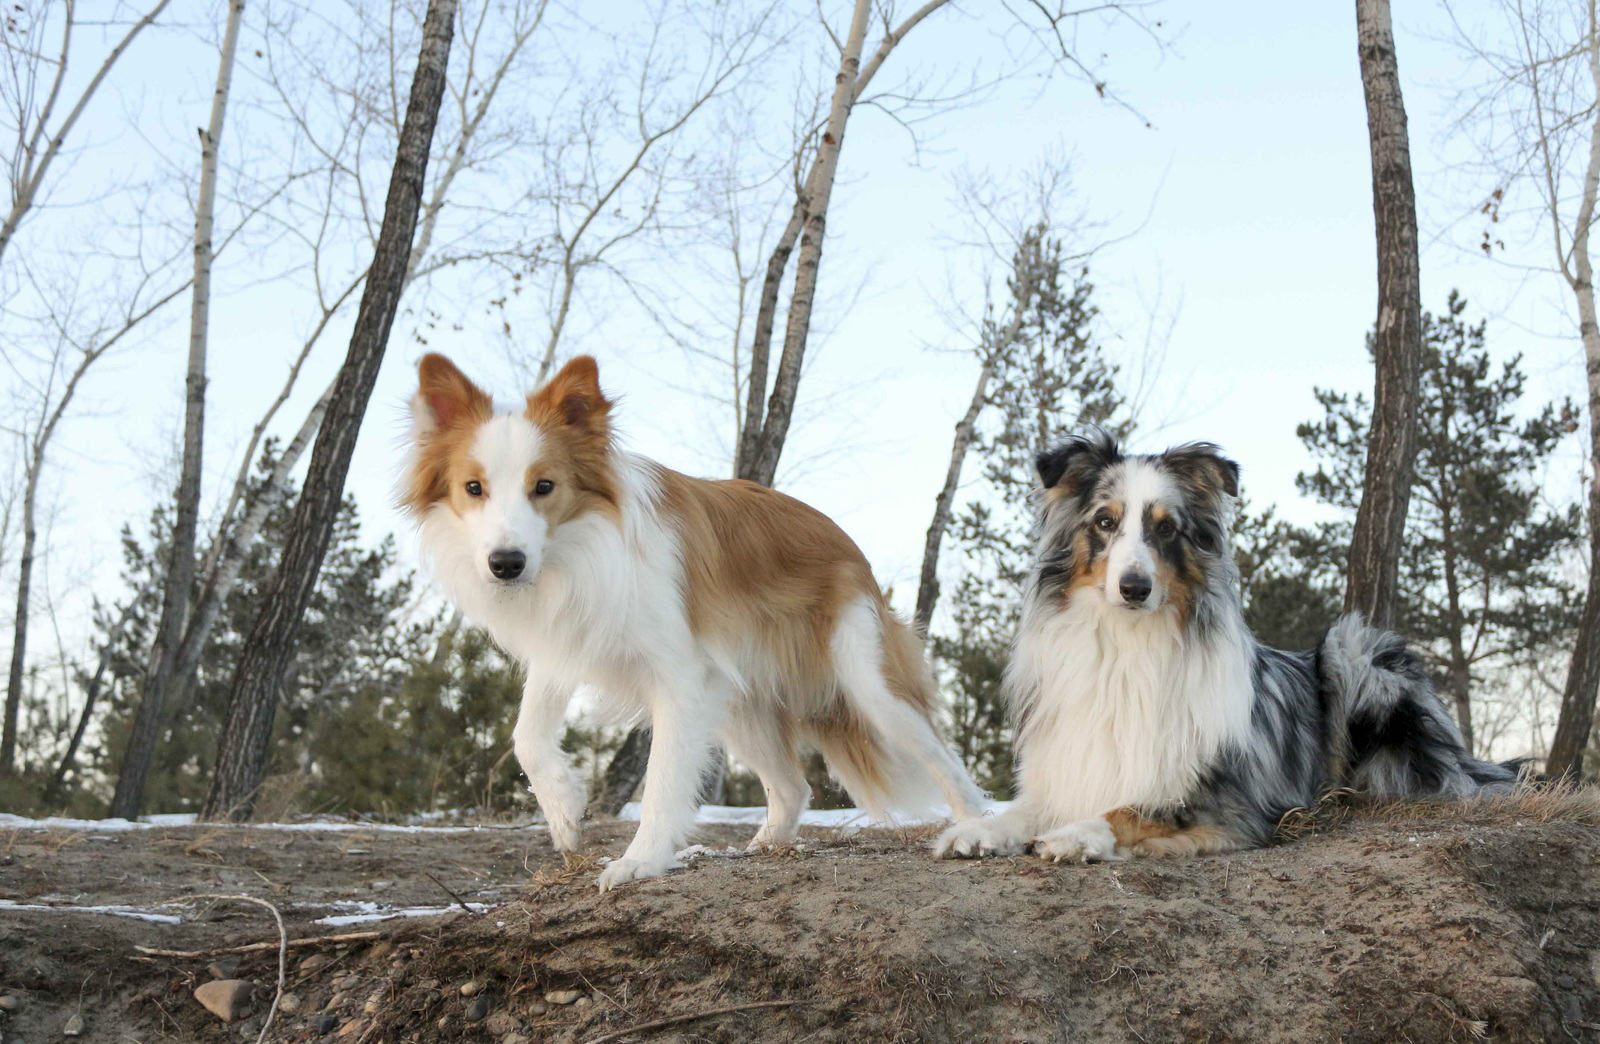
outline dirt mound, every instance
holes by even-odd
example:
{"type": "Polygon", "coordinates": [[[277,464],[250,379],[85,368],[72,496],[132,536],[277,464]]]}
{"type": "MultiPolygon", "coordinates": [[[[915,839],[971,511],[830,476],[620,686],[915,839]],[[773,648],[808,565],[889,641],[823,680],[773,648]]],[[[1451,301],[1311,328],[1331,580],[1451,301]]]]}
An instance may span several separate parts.
{"type": "MultiPolygon", "coordinates": [[[[601,896],[593,889],[594,863],[557,858],[540,831],[330,836],[260,830],[127,833],[115,844],[28,830],[0,837],[0,900],[149,907],[174,895],[236,890],[266,898],[285,913],[291,938],[370,932],[371,937],[300,946],[289,951],[290,1009],[277,1014],[268,1039],[341,1041],[860,1040],[1587,1040],[1600,1033],[1600,834],[1591,826],[1527,805],[1357,812],[1274,849],[1184,862],[1132,862],[1088,867],[1048,864],[1028,857],[975,863],[930,861],[923,836],[874,831],[845,837],[819,830],[796,851],[741,859],[706,853],[681,872],[601,896]],[[393,912],[406,906],[454,906],[455,913],[364,923],[324,923],[393,912]]],[[[277,976],[277,932],[259,909],[231,903],[183,925],[0,907],[0,995],[18,997],[19,1011],[1,1017],[6,1044],[58,1039],[66,1019],[81,1011],[87,1039],[255,1039],[277,976]],[[233,956],[232,974],[257,984],[255,1013],[228,1027],[191,999],[210,957],[146,956],[134,947],[200,951],[264,941],[271,948],[233,956]]],[[[607,823],[594,830],[597,851],[618,854],[632,825],[607,823]]],[[[742,840],[747,828],[710,827],[699,840],[714,850],[742,840]]]]}

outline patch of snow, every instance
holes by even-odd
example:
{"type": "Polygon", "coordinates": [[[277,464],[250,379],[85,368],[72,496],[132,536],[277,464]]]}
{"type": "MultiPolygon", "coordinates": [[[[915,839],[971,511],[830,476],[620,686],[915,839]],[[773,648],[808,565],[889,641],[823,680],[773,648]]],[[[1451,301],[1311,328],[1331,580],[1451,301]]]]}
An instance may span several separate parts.
{"type": "MultiPolygon", "coordinates": [[[[407,918],[439,916],[461,908],[457,905],[434,907],[419,907],[379,909],[374,912],[367,912],[345,915],[333,915],[317,919],[314,923],[337,927],[400,918],[407,918]]],[[[466,903],[467,908],[476,913],[483,913],[495,907],[491,904],[477,903],[466,903]]]]}
{"type": "Polygon", "coordinates": [[[98,914],[123,917],[156,923],[176,925],[182,923],[180,916],[160,913],[134,907],[115,905],[89,906],[29,904],[18,903],[11,900],[0,899],[0,910],[35,912],[58,912],[98,914]]]}
{"type": "MultiPolygon", "coordinates": [[[[284,831],[327,832],[420,833],[450,834],[495,831],[548,829],[543,822],[519,825],[497,824],[477,826],[429,826],[421,824],[391,824],[319,818],[301,822],[277,823],[208,823],[207,828],[225,829],[231,828],[284,831]]],[[[18,829],[92,831],[102,834],[148,829],[196,826],[196,816],[191,813],[151,815],[136,822],[118,818],[90,820],[55,817],[34,819],[0,812],[0,829],[18,829]]]]}

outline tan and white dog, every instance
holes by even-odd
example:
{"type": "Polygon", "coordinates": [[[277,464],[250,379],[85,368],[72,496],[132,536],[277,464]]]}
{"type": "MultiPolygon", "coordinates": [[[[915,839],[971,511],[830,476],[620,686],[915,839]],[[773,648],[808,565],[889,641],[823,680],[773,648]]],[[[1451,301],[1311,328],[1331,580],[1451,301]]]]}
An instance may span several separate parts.
{"type": "Polygon", "coordinates": [[[692,479],[617,447],[594,359],[576,357],[519,409],[503,412],[447,359],[432,353],[422,358],[412,408],[414,445],[401,494],[436,578],[463,612],[524,664],[528,676],[514,733],[515,751],[560,851],[580,843],[587,788],[559,747],[568,702],[579,685],[593,685],[614,715],[647,720],[653,729],[640,826],[624,855],[600,873],[600,890],[668,871],[696,816],[703,771],[718,740],[759,775],[768,794],[768,815],[751,846],[791,841],[810,792],[799,759],[803,744],[819,748],[854,800],[876,815],[937,807],[938,795],[962,819],[979,814],[982,796],[932,725],[935,691],[918,638],[890,609],[860,550],[829,518],[790,497],[749,482],[692,479]]]}

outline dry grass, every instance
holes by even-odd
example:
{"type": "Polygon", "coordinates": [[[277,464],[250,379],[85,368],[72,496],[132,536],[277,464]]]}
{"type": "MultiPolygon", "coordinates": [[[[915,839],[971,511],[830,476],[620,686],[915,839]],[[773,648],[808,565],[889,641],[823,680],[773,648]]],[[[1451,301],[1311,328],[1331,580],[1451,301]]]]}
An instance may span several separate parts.
{"type": "Polygon", "coordinates": [[[1514,792],[1504,795],[1487,795],[1459,800],[1438,799],[1395,802],[1374,801],[1348,789],[1336,789],[1325,794],[1314,808],[1295,808],[1284,814],[1279,824],[1279,838],[1291,841],[1334,828],[1350,818],[1409,820],[1421,818],[1488,821],[1516,820],[1543,823],[1568,822],[1586,826],[1600,826],[1600,786],[1565,782],[1547,783],[1531,782],[1520,783],[1514,792]]]}

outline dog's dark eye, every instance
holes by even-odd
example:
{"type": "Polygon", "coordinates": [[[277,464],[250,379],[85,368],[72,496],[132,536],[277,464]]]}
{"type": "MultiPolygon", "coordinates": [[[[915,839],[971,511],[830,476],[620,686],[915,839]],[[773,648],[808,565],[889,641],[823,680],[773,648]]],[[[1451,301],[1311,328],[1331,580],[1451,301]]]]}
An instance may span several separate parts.
{"type": "Polygon", "coordinates": [[[1108,532],[1114,531],[1117,527],[1117,520],[1113,517],[1109,515],[1103,515],[1096,520],[1095,524],[1101,531],[1108,532]]]}
{"type": "Polygon", "coordinates": [[[1170,520],[1164,519],[1157,524],[1156,529],[1157,534],[1163,539],[1170,539],[1177,533],[1177,526],[1170,520]]]}
{"type": "Polygon", "coordinates": [[[470,480],[465,485],[465,490],[469,496],[476,497],[481,497],[483,493],[482,483],[476,480],[470,480]]]}
{"type": "Polygon", "coordinates": [[[553,481],[546,479],[539,479],[534,486],[534,494],[538,496],[544,496],[552,492],[554,485],[553,481]]]}

